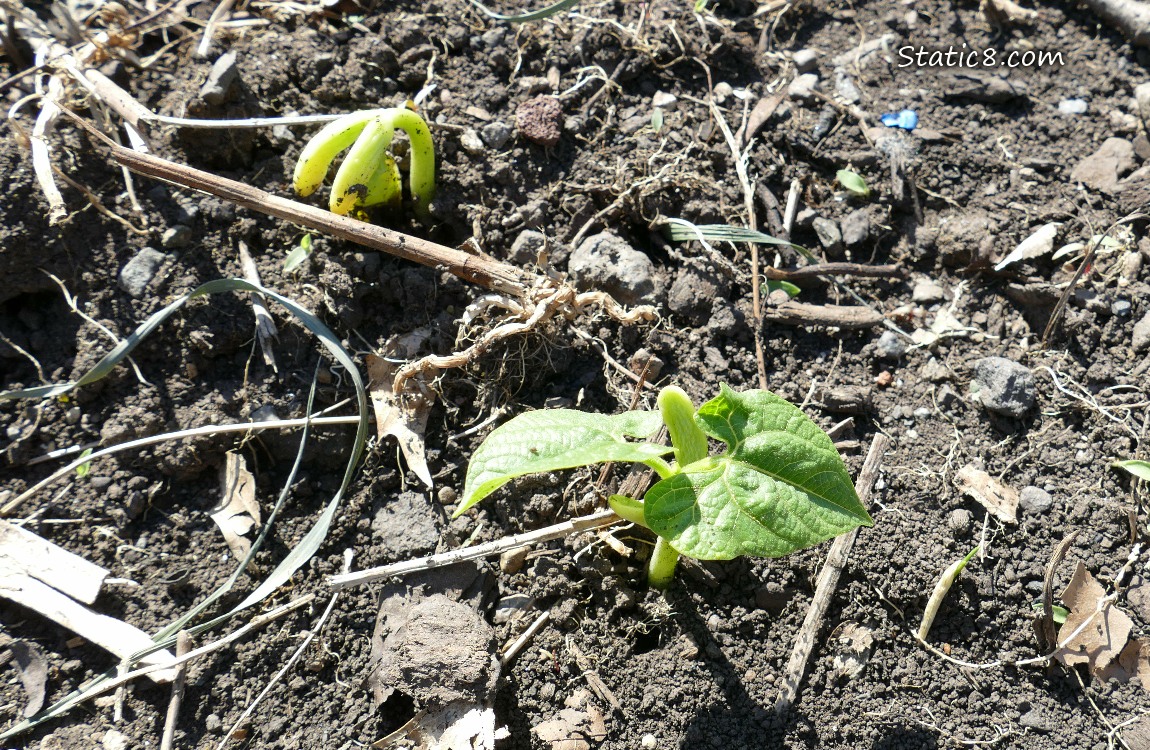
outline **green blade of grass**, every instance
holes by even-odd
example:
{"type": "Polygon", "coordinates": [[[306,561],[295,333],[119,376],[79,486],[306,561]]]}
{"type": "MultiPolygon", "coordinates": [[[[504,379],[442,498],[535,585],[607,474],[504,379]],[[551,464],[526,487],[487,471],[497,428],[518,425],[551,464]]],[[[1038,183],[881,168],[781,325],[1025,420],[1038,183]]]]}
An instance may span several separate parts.
{"type": "Polygon", "coordinates": [[[578,4],[581,0],[562,0],[538,10],[519,15],[505,15],[494,12],[476,0],[470,0],[471,4],[489,17],[493,19],[510,23],[520,23],[543,19],[574,6],[578,4]]]}

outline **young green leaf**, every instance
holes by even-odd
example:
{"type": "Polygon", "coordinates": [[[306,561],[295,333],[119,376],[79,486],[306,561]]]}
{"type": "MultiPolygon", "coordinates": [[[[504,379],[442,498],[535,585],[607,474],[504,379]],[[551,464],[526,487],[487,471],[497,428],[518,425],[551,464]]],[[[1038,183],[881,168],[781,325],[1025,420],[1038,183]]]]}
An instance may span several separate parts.
{"type": "Polygon", "coordinates": [[[1122,460],[1113,462],[1111,466],[1123,469],[1136,477],[1145,481],[1150,481],[1150,462],[1142,460],[1130,459],[1132,460],[1122,460]]]}
{"type": "Polygon", "coordinates": [[[767,391],[755,390],[739,394],[724,384],[718,397],[700,407],[696,420],[706,434],[729,445],[722,456],[706,458],[683,468],[681,473],[662,480],[647,492],[644,503],[646,521],[653,532],[667,539],[678,552],[699,559],[731,559],[743,555],[779,557],[873,522],[858,498],[848,473],[830,438],[795,406],[767,391]]]}
{"type": "MultiPolygon", "coordinates": [[[[75,471],[77,478],[84,478],[91,472],[91,461],[78,465],[75,471]]],[[[80,454],[80,458],[85,458],[91,455],[93,451],[91,448],[87,448],[80,454]]]]}
{"type": "Polygon", "coordinates": [[[793,283],[782,280],[772,280],[767,280],[767,288],[769,293],[779,289],[784,291],[792,298],[796,297],[801,293],[801,289],[793,283]]]}
{"type": "Polygon", "coordinates": [[[290,273],[300,266],[310,255],[312,248],[312,237],[310,233],[304,235],[297,246],[291,250],[285,259],[283,267],[283,273],[290,273]]]}
{"type": "Polygon", "coordinates": [[[459,515],[513,478],[530,474],[548,472],[607,462],[646,462],[669,453],[673,448],[649,443],[627,441],[626,437],[645,438],[657,433],[662,423],[658,412],[630,411],[615,415],[597,414],[565,409],[551,409],[530,412],[517,416],[494,430],[475,451],[468,466],[462,501],[454,516],[459,515]]]}
{"type": "Polygon", "coordinates": [[[864,199],[870,197],[870,191],[863,178],[856,172],[844,169],[838,171],[836,175],[838,181],[843,188],[856,197],[864,199]]]}

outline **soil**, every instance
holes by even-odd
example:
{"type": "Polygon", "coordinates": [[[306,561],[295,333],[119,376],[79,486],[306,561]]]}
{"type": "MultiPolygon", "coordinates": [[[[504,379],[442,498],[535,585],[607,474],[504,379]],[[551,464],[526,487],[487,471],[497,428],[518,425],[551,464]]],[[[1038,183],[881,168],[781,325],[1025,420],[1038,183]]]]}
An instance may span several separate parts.
{"type": "MultiPolygon", "coordinates": [[[[1132,94],[1150,79],[1150,57],[1085,9],[1041,2],[1034,20],[998,26],[974,2],[758,4],[725,0],[696,13],[689,3],[585,3],[541,21],[505,25],[463,0],[369,6],[240,3],[238,13],[264,22],[220,28],[208,60],[192,56],[202,25],[188,21],[143,35],[134,52],[143,58],[182,36],[146,70],[113,61],[102,68],[151,110],[166,115],[214,118],[338,112],[401,104],[433,83],[419,110],[435,124],[440,186],[430,228],[400,217],[391,226],[454,246],[473,236],[490,256],[517,263],[512,243],[528,229],[545,235],[558,271],[583,238],[608,231],[649,259],[624,286],[659,307],[658,323],[626,326],[596,315],[573,323],[603,343],[591,345],[565,324],[498,346],[474,363],[442,375],[425,438],[436,489],[428,493],[388,440],[372,445],[319,553],[260,609],[312,592],[316,602],[193,664],[177,726],[176,747],[214,747],[317,623],[348,548],[358,569],[539,528],[595,507],[598,470],[522,479],[451,521],[469,454],[501,416],[564,402],[607,413],[629,408],[636,387],[602,356],[626,363],[642,348],[663,360],[658,382],[677,383],[701,403],[723,383],[758,388],[749,251],[743,246],[670,243],[652,225],[658,217],[747,226],[746,203],[731,151],[707,103],[712,94],[731,129],[795,77],[794,52],[813,49],[822,96],[792,89],[746,150],[757,224],[776,235],[791,184],[799,185],[793,239],[826,261],[899,265],[902,276],[802,284],[802,303],[870,306],[905,332],[944,330],[900,352],[878,342],[885,329],[768,323],[762,333],[768,386],[828,428],[849,416],[853,425],[838,437],[853,475],[875,433],[892,437],[871,504],[876,525],[859,533],[791,713],[778,721],[771,710],[828,544],[782,559],[685,564],[666,593],[647,590],[641,566],[651,541],[639,531],[619,532],[630,558],[587,535],[535,548],[517,573],[490,561],[453,592],[481,616],[467,628],[492,649],[514,640],[543,611],[551,620],[491,685],[504,747],[729,747],[924,748],[983,743],[1005,748],[1110,748],[1124,730],[1149,705],[1143,686],[1058,666],[963,668],[923,649],[912,636],[940,572],[981,542],[982,548],[945,599],[928,640],[955,659],[979,664],[1041,655],[1031,620],[1054,547],[1076,531],[1053,585],[1057,597],[1079,561],[1108,589],[1133,554],[1116,601],[1146,638],[1146,490],[1109,463],[1146,455],[1148,353],[1134,350],[1134,326],[1150,313],[1150,244],[1145,217],[1114,230],[1082,277],[1044,347],[1041,338],[1083,253],[994,265],[1043,224],[1059,222],[1057,248],[1101,233],[1146,201],[1146,127],[1132,94]],[[1064,63],[990,71],[1008,82],[977,80],[951,67],[900,66],[899,47],[1060,52],[1064,63]],[[990,412],[971,389],[975,363],[986,356],[1008,357],[1033,373],[1037,400],[1018,418],[990,412]],[[1000,521],[956,485],[955,472],[970,464],[1027,497],[1014,524],[1000,521]],[[547,147],[527,139],[515,114],[538,95],[559,96],[561,137],[547,147]],[[572,709],[602,715],[606,734],[552,745],[532,730],[572,709]],[[215,59],[235,51],[239,75],[222,100],[200,94],[215,59]],[[878,114],[915,110],[917,131],[870,130],[878,114]],[[835,172],[854,169],[873,191],[865,200],[843,193],[835,172]],[[874,642],[856,653],[857,675],[840,668],[863,633],[874,642]],[[1112,161],[1092,157],[1110,137],[1124,139],[1112,161]],[[887,35],[887,44],[865,58],[859,46],[887,35]],[[531,602],[510,619],[496,602],[531,602]]],[[[63,188],[71,216],[52,227],[26,151],[12,137],[0,141],[0,165],[10,183],[0,207],[0,388],[13,389],[79,378],[112,344],[68,307],[54,273],[88,315],[121,337],[172,299],[211,279],[240,276],[239,245],[250,248],[265,285],[318,313],[359,357],[394,335],[429,328],[428,351],[454,351],[461,310],[484,292],[452,276],[315,234],[311,257],[291,273],[282,268],[302,230],[211,197],[135,177],[136,210],[119,171],[91,138],[63,119],[50,140],[53,162],[133,227],[95,210],[78,190],[63,188]],[[146,246],[167,256],[137,297],[121,285],[120,270],[146,246]]],[[[30,529],[112,571],[96,609],[154,633],[224,582],[236,563],[209,513],[220,497],[218,470],[229,448],[244,452],[268,509],[291,471],[299,433],[200,437],[118,454],[40,493],[20,509],[30,529]]],[[[248,298],[220,295],[191,303],[134,352],[144,383],[127,366],[65,398],[0,403],[5,448],[0,500],[23,491],[59,465],[31,460],[53,450],[245,420],[256,414],[302,417],[320,351],[310,333],[278,310],[277,372],[254,349],[248,298]]],[[[373,684],[381,584],[347,590],[301,659],[278,682],[230,747],[363,748],[415,714],[415,693],[373,684]]],[[[293,162],[314,126],[224,131],[150,127],[159,155],[288,196],[293,162]]],[[[90,702],[11,741],[16,748],[148,747],[159,743],[170,690],[140,681],[127,690],[118,723],[113,700],[90,702]]],[[[303,535],[340,484],[351,428],[318,428],[256,573],[266,573],[303,535]]],[[[117,661],[34,612],[0,600],[0,634],[36,644],[47,658],[49,705],[117,661]]],[[[389,584],[385,615],[442,599],[444,585],[389,584]]],[[[0,721],[17,722],[27,700],[11,660],[0,690],[0,721]]],[[[326,407],[352,395],[346,378],[323,358],[317,404],[326,407]]],[[[797,254],[765,245],[763,266],[795,267],[797,254]]],[[[249,573],[213,612],[235,603],[260,580],[249,573]]],[[[10,103],[33,91],[28,76],[5,87],[10,103]]],[[[0,56],[0,80],[23,70],[0,56]]],[[[533,8],[519,1],[499,5],[505,14],[533,8]]],[[[34,105],[17,119],[30,132],[34,105]]]]}

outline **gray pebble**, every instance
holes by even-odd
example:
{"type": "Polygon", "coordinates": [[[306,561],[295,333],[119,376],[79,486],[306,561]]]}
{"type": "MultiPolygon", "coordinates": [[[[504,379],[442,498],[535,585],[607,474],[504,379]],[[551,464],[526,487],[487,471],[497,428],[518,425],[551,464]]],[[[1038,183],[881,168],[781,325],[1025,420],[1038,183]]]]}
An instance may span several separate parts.
{"type": "Polygon", "coordinates": [[[907,344],[903,337],[891,330],[885,330],[879,338],[875,346],[875,353],[879,358],[888,359],[897,359],[905,354],[907,348],[907,344]]]}
{"type": "Polygon", "coordinates": [[[190,227],[177,224],[165,230],[162,236],[161,243],[164,248],[171,249],[177,249],[187,247],[192,241],[193,233],[190,227]]]}
{"type": "Polygon", "coordinates": [[[1134,327],[1131,342],[1131,346],[1135,352],[1140,353],[1150,348],[1150,311],[1149,310],[1138,323],[1134,327]]]}
{"type": "Polygon", "coordinates": [[[868,212],[864,209],[859,209],[845,216],[841,221],[841,233],[844,244],[848,247],[855,247],[866,241],[870,235],[870,221],[868,212]]]}
{"type": "Polygon", "coordinates": [[[511,259],[515,262],[522,265],[534,264],[537,260],[539,251],[543,250],[547,244],[547,238],[543,233],[532,230],[525,230],[518,235],[511,246],[511,259]]]}
{"type": "Polygon", "coordinates": [[[233,52],[228,52],[216,60],[211,69],[207,78],[200,91],[200,96],[207,104],[215,106],[223,104],[226,100],[229,92],[238,77],[237,54],[233,52]]]}
{"type": "Polygon", "coordinates": [[[120,288],[135,298],[142,296],[147,287],[164,263],[168,260],[169,256],[153,248],[145,247],[136,254],[124,267],[120,272],[118,279],[120,288]]]}
{"type": "Polygon", "coordinates": [[[926,279],[922,279],[915,284],[912,293],[912,299],[915,303],[922,304],[929,304],[945,300],[946,296],[945,291],[941,285],[932,280],[926,279]]]}
{"type": "Polygon", "coordinates": [[[499,150],[510,140],[512,133],[511,127],[502,122],[496,121],[483,126],[480,131],[480,136],[484,144],[494,150],[499,150]]]}
{"type": "Polygon", "coordinates": [[[965,536],[969,531],[973,522],[973,514],[968,510],[964,508],[959,508],[954,510],[948,515],[947,522],[948,527],[954,534],[957,537],[965,536]]]}
{"type": "Polygon", "coordinates": [[[802,49],[793,54],[792,60],[796,68],[800,74],[810,72],[816,65],[818,56],[816,52],[810,49],[802,49]]]}
{"type": "Polygon", "coordinates": [[[1118,299],[1111,303],[1110,309],[1113,315],[1120,317],[1125,317],[1131,314],[1132,305],[1130,301],[1126,299],[1118,299]]]}
{"type": "Polygon", "coordinates": [[[1079,115],[1083,114],[1087,111],[1088,105],[1086,101],[1082,99],[1064,99],[1059,102],[1058,109],[1061,113],[1072,115],[1079,115]]]}
{"type": "Polygon", "coordinates": [[[811,73],[806,73],[796,77],[788,86],[788,93],[791,98],[802,101],[808,101],[814,99],[814,92],[819,88],[819,80],[818,75],[811,73]]]}
{"type": "Polygon", "coordinates": [[[1031,514],[1038,514],[1046,511],[1053,505],[1053,498],[1047,491],[1035,486],[1027,486],[1021,490],[1019,497],[1019,507],[1025,512],[1031,514]]]}
{"type": "Polygon", "coordinates": [[[1019,419],[1034,405],[1036,397],[1036,387],[1034,377],[1031,371],[1023,365],[1002,357],[988,357],[974,362],[974,379],[971,389],[976,392],[976,398],[990,411],[1019,419]]]}
{"type": "Polygon", "coordinates": [[[619,302],[626,305],[632,305],[651,300],[656,296],[655,266],[649,257],[613,234],[602,233],[587,238],[573,251],[568,263],[568,269],[580,289],[598,289],[612,295],[619,302]]]}
{"type": "Polygon", "coordinates": [[[817,235],[821,245],[828,250],[836,250],[841,247],[842,239],[842,235],[836,222],[830,219],[822,217],[815,217],[812,222],[812,227],[817,235]]]}
{"type": "Polygon", "coordinates": [[[479,155],[485,153],[485,145],[479,134],[474,129],[467,129],[460,135],[460,144],[467,153],[471,155],[479,155]]]}

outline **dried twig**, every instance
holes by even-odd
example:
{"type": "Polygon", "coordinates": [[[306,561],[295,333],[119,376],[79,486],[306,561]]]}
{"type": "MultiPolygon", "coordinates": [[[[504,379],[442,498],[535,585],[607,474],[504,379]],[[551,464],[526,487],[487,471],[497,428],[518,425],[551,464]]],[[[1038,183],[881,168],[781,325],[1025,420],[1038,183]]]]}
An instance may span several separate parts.
{"type": "MultiPolygon", "coordinates": [[[[257,337],[265,365],[270,366],[274,372],[278,372],[274,353],[273,340],[277,337],[278,333],[274,320],[264,301],[263,295],[256,293],[252,293],[252,303],[257,337]]],[[[245,242],[239,241],[239,252],[242,270],[245,278],[255,284],[262,285],[258,270],[245,242]]]]}
{"type": "Polygon", "coordinates": [[[868,328],[881,325],[885,319],[882,314],[868,307],[859,305],[855,306],[819,305],[788,301],[767,309],[764,313],[764,321],[797,325],[817,325],[850,329],[868,328]]]}
{"type": "MultiPolygon", "coordinates": [[[[161,739],[160,750],[172,750],[176,725],[186,686],[187,668],[185,663],[176,667],[176,672],[172,687],[172,693],[166,716],[163,734],[161,739]]],[[[186,631],[182,631],[177,635],[176,650],[176,657],[178,658],[186,655],[191,650],[191,637],[186,631]]]]}
{"type": "Polygon", "coordinates": [[[605,510],[538,530],[508,537],[483,544],[364,570],[359,572],[331,577],[327,582],[335,591],[376,581],[445,566],[464,561],[495,556],[512,549],[560,538],[579,532],[622,521],[613,511],[605,510]]]}
{"type": "Polygon", "coordinates": [[[882,278],[902,276],[904,272],[903,268],[897,265],[872,265],[844,262],[830,262],[811,265],[794,269],[781,269],[768,267],[763,271],[766,277],[773,280],[798,281],[812,279],[821,276],[851,276],[873,278],[882,278]]]}
{"type": "MultiPolygon", "coordinates": [[[[789,710],[797,696],[816,637],[858,532],[857,528],[836,538],[818,578],[815,594],[788,661],[782,688],[774,706],[775,715],[782,718],[789,710]]],[[[856,484],[859,497],[864,507],[869,504],[870,495],[881,466],[883,455],[889,443],[889,438],[880,433],[875,435],[856,484]]]]}

